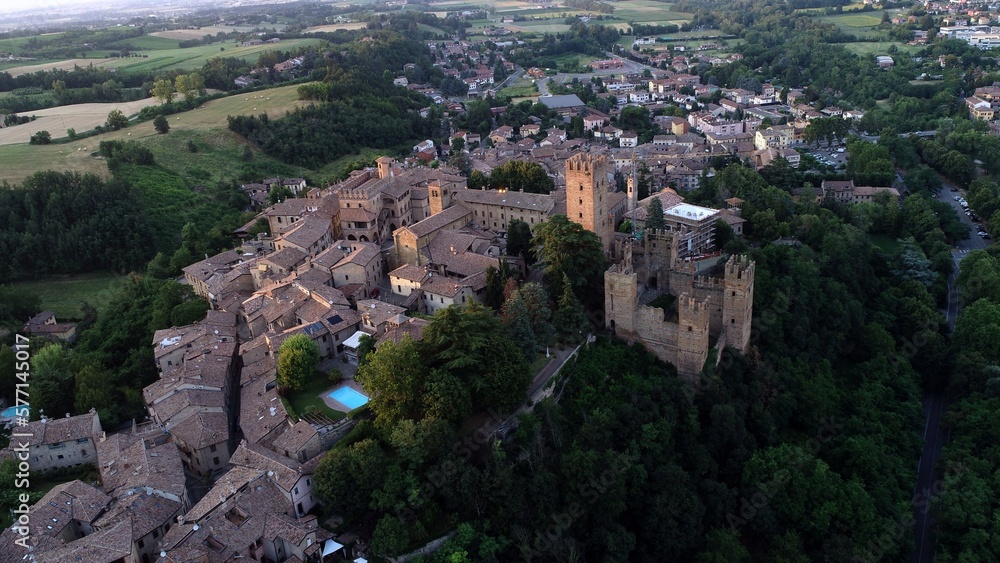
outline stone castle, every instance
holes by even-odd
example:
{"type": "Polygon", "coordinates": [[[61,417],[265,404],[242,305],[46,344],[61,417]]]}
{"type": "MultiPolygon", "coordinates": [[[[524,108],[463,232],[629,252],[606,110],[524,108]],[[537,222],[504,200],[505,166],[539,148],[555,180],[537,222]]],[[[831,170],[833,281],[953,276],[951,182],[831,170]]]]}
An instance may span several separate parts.
{"type": "Polygon", "coordinates": [[[608,190],[607,162],[603,156],[577,154],[566,161],[567,216],[598,235],[607,253],[617,260],[604,275],[606,326],[619,337],[631,343],[639,342],[662,360],[673,364],[681,376],[692,379],[702,372],[711,347],[720,351],[727,346],[748,352],[751,335],[755,263],[744,257],[730,257],[722,267],[718,265],[702,269],[697,262],[681,258],[680,243],[684,233],[667,230],[647,230],[635,241],[614,233],[614,222],[607,210],[608,190]]]}

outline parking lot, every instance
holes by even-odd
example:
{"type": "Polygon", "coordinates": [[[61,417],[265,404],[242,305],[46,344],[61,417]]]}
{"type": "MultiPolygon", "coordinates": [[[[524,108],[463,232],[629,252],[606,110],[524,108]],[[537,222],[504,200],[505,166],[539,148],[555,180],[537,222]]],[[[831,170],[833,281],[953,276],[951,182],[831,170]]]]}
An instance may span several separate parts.
{"type": "Polygon", "coordinates": [[[831,147],[822,147],[818,148],[812,147],[806,149],[806,152],[816,158],[820,163],[838,168],[842,166],[846,166],[847,158],[846,148],[835,145],[831,147]],[[842,150],[844,152],[838,152],[842,150]]]}

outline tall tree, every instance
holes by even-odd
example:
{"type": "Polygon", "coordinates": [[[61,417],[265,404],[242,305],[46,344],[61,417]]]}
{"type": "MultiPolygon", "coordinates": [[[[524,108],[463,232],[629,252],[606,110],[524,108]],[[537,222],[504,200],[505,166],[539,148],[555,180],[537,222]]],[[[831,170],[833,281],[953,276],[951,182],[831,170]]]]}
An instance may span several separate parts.
{"type": "Polygon", "coordinates": [[[578,300],[568,277],[564,275],[562,294],[559,299],[558,308],[553,317],[553,324],[560,338],[564,341],[572,342],[578,339],[582,332],[589,329],[584,311],[578,300]]]}
{"type": "Polygon", "coordinates": [[[286,339],[281,345],[278,352],[277,367],[277,381],[279,386],[293,390],[300,389],[314,373],[315,369],[321,358],[320,352],[317,344],[305,334],[296,334],[286,339]]]}
{"type": "Polygon", "coordinates": [[[555,215],[535,227],[535,240],[544,277],[550,290],[556,295],[561,295],[563,276],[567,276],[577,294],[590,296],[593,303],[602,302],[603,274],[607,263],[601,242],[596,234],[585,229],[580,224],[570,221],[565,215],[555,215]]]}
{"type": "Polygon", "coordinates": [[[661,199],[657,197],[652,199],[647,206],[646,215],[645,228],[659,230],[665,229],[666,226],[663,207],[661,199]]]}
{"type": "Polygon", "coordinates": [[[368,355],[364,365],[359,366],[357,378],[370,398],[369,404],[372,412],[375,416],[375,425],[381,428],[390,429],[401,420],[407,419],[418,420],[422,417],[422,397],[424,390],[424,383],[427,371],[416,343],[408,337],[398,343],[387,341],[378,347],[377,352],[368,355]]]}
{"type": "Polygon", "coordinates": [[[509,332],[512,338],[521,350],[528,361],[533,361],[537,352],[536,343],[536,336],[532,328],[529,312],[525,302],[517,292],[504,303],[502,322],[509,332]]]}
{"type": "Polygon", "coordinates": [[[513,219],[508,223],[507,240],[507,253],[511,256],[522,256],[527,261],[531,259],[531,227],[525,222],[518,219],[513,219]]]}
{"type": "Polygon", "coordinates": [[[166,104],[171,102],[175,90],[173,83],[168,79],[162,78],[155,81],[151,90],[150,91],[151,95],[157,99],[162,103],[166,104]]]}

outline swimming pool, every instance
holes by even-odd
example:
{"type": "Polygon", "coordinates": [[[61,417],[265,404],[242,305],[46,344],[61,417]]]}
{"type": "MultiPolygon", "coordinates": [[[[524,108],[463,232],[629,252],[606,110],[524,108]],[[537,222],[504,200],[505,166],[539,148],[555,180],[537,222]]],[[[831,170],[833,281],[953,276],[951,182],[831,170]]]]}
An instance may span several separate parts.
{"type": "Polygon", "coordinates": [[[353,410],[364,405],[369,401],[368,397],[363,394],[358,392],[351,388],[345,386],[330,392],[328,396],[334,400],[339,402],[353,410]]]}
{"type": "Polygon", "coordinates": [[[29,405],[21,405],[20,407],[14,406],[9,407],[0,411],[0,419],[10,419],[15,417],[19,415],[26,417],[28,416],[30,412],[29,405]],[[18,413],[18,409],[22,410],[18,413]]]}

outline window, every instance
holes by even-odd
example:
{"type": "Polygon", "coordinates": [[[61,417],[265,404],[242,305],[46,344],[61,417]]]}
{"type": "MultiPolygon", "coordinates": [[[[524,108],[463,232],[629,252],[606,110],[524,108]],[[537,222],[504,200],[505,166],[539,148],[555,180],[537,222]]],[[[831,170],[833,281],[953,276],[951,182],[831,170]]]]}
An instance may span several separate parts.
{"type": "Polygon", "coordinates": [[[155,539],[159,537],[159,533],[158,530],[153,530],[153,538],[155,539]]]}
{"type": "Polygon", "coordinates": [[[579,218],[582,219],[583,217],[583,213],[581,213],[583,212],[579,213],[579,218]]]}
{"type": "Polygon", "coordinates": [[[293,490],[293,494],[297,495],[299,491],[298,492],[298,487],[295,487],[293,490]]]}
{"type": "Polygon", "coordinates": [[[583,203],[583,201],[581,197],[579,200],[579,204],[582,205],[583,203]]]}
{"type": "Polygon", "coordinates": [[[216,453],[217,449],[216,445],[211,445],[210,447],[210,451],[214,453],[215,451],[216,453]]]}
{"type": "Polygon", "coordinates": [[[141,550],[144,546],[144,542],[141,539],[137,541],[137,545],[141,550]]]}
{"type": "Polygon", "coordinates": [[[219,463],[219,459],[218,457],[214,457],[213,460],[213,465],[218,465],[219,463]]]}
{"type": "Polygon", "coordinates": [[[58,455],[58,459],[64,459],[64,456],[62,455],[58,455]]]}

